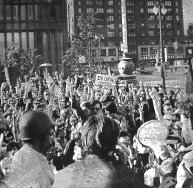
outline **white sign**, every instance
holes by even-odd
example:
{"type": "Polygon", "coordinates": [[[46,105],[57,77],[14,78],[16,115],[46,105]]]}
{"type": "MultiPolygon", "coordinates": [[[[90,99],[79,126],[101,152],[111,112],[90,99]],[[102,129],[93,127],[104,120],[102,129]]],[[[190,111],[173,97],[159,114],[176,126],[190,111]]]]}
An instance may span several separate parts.
{"type": "Polygon", "coordinates": [[[79,56],[79,60],[78,58],[79,63],[82,63],[80,64],[85,63],[86,63],[86,59],[85,56],[79,56]]]}
{"type": "Polygon", "coordinates": [[[117,77],[109,75],[107,75],[97,74],[96,76],[95,85],[116,85],[117,77]]]}

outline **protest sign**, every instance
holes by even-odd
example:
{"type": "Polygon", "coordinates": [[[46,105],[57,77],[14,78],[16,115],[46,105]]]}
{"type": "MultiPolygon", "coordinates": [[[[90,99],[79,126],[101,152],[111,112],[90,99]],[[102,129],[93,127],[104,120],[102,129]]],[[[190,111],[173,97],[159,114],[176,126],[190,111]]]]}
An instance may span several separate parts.
{"type": "Polygon", "coordinates": [[[116,76],[106,75],[101,74],[97,74],[96,77],[95,81],[95,85],[109,85],[113,86],[114,85],[115,86],[116,85],[117,77],[116,76]]]}
{"type": "Polygon", "coordinates": [[[160,144],[164,144],[168,135],[168,129],[167,125],[165,125],[163,121],[156,120],[152,120],[143,124],[139,129],[137,135],[139,142],[145,146],[149,147],[153,149],[160,144]]]}

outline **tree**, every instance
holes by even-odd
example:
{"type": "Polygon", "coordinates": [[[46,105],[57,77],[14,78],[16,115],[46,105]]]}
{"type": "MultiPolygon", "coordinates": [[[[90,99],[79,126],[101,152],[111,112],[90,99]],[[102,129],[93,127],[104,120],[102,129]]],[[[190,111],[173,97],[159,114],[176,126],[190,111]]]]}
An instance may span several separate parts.
{"type": "Polygon", "coordinates": [[[4,66],[7,67],[13,67],[18,70],[20,75],[22,75],[25,73],[32,74],[39,68],[40,64],[40,63],[42,59],[41,55],[38,55],[36,50],[33,51],[30,49],[26,51],[24,50],[20,50],[18,49],[16,44],[12,44],[11,46],[7,48],[6,53],[5,59],[3,63],[4,66]]]}
{"type": "Polygon", "coordinates": [[[97,27],[97,23],[100,21],[97,17],[97,14],[93,12],[85,16],[82,13],[77,19],[77,32],[72,36],[72,40],[68,42],[70,42],[70,48],[67,49],[63,58],[63,60],[66,64],[67,66],[71,65],[78,66],[79,70],[80,70],[79,62],[78,60],[80,56],[84,56],[86,60],[86,61],[89,65],[93,63],[94,59],[95,56],[96,58],[97,48],[96,50],[97,41],[95,37],[95,35],[99,33],[100,32],[97,27]]]}

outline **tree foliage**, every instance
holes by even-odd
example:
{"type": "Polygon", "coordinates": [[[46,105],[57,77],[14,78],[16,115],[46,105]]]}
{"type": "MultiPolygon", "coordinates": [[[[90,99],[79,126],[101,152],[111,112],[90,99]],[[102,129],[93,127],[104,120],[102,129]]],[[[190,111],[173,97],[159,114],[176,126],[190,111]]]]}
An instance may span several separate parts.
{"type": "Polygon", "coordinates": [[[30,49],[26,51],[24,50],[20,50],[18,49],[16,44],[14,44],[7,48],[6,53],[5,59],[3,63],[4,66],[10,67],[14,67],[22,74],[26,73],[31,74],[39,68],[40,64],[40,63],[42,59],[41,55],[38,55],[36,50],[34,51],[30,50],[30,49]]]}
{"type": "Polygon", "coordinates": [[[97,41],[95,37],[95,36],[99,31],[97,28],[97,24],[99,21],[98,17],[97,19],[97,14],[93,12],[86,15],[86,16],[82,14],[77,18],[77,32],[73,35],[71,40],[69,41],[70,43],[70,48],[67,49],[63,58],[64,62],[68,65],[76,65],[78,64],[78,60],[80,56],[84,56],[89,64],[93,62],[93,59],[96,55],[96,49],[97,41]]]}

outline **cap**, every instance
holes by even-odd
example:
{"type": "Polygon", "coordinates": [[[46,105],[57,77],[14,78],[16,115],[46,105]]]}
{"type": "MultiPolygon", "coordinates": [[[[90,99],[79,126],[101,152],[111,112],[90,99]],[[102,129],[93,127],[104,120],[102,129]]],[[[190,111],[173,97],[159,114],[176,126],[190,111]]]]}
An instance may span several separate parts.
{"type": "Polygon", "coordinates": [[[36,110],[25,113],[20,119],[19,126],[20,135],[20,139],[24,141],[26,140],[37,139],[41,140],[44,139],[48,132],[53,126],[54,128],[54,124],[52,120],[46,113],[36,110]]]}

